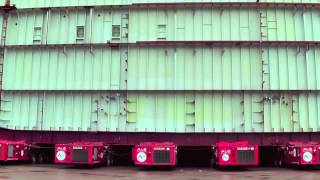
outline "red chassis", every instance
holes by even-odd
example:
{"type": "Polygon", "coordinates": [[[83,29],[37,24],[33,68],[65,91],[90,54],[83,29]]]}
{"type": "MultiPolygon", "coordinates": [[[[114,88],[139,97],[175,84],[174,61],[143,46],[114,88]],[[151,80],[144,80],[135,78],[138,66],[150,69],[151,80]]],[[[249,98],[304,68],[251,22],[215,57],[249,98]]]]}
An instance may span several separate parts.
{"type": "Polygon", "coordinates": [[[218,142],[216,145],[212,146],[213,154],[213,161],[214,165],[221,166],[258,166],[259,164],[258,147],[258,145],[250,145],[249,142],[245,141],[240,141],[238,142],[218,142]]]}
{"type": "Polygon", "coordinates": [[[69,164],[90,165],[106,163],[109,165],[113,164],[112,163],[111,152],[110,146],[103,145],[105,144],[101,142],[74,142],[76,143],[62,144],[56,144],[55,147],[55,163],[58,164],[69,164]]]}
{"type": "Polygon", "coordinates": [[[134,162],[135,165],[142,166],[166,166],[173,167],[176,165],[177,161],[177,147],[174,143],[168,142],[145,142],[135,146],[132,151],[132,158],[134,162]]]}
{"type": "Polygon", "coordinates": [[[282,146],[280,149],[280,156],[279,165],[290,165],[309,166],[320,165],[320,144],[316,142],[297,142],[291,141],[293,142],[289,142],[286,146],[282,146]]]}
{"type": "Polygon", "coordinates": [[[25,161],[29,160],[29,155],[30,149],[28,145],[25,141],[14,141],[0,140],[0,161],[25,161]]]}

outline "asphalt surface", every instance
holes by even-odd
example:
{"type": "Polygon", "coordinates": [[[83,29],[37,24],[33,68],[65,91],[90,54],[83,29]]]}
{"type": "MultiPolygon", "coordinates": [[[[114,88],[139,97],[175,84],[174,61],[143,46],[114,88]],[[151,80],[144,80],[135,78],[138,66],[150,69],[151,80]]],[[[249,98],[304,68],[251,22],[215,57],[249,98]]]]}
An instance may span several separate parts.
{"type": "Polygon", "coordinates": [[[129,166],[127,167],[111,167],[85,168],[77,168],[64,166],[48,165],[0,165],[0,179],[19,180],[92,180],[130,179],[137,180],[174,180],[178,179],[189,180],[198,180],[202,179],[207,180],[217,179],[222,180],[237,180],[248,179],[277,180],[281,179],[288,180],[316,180],[320,179],[320,169],[304,170],[299,169],[277,168],[253,168],[237,170],[219,170],[212,168],[178,168],[171,170],[157,170],[143,169],[129,166]]]}

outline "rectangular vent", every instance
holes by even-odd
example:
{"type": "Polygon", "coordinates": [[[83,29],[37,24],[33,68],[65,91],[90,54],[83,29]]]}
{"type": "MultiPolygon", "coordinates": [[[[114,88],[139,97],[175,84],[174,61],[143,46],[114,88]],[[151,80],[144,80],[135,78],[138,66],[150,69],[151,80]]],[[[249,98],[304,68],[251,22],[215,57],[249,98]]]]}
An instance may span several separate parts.
{"type": "Polygon", "coordinates": [[[84,40],[85,34],[85,27],[83,26],[77,26],[76,32],[77,40],[84,40]]]}
{"type": "Polygon", "coordinates": [[[42,27],[34,27],[34,32],[33,39],[34,43],[41,42],[42,36],[42,27]]]}
{"type": "Polygon", "coordinates": [[[245,164],[246,163],[253,163],[255,160],[254,154],[254,150],[238,150],[238,162],[241,163],[245,164]]]}
{"type": "Polygon", "coordinates": [[[84,149],[73,149],[72,152],[72,161],[75,162],[88,162],[88,150],[84,149]]]}
{"type": "Polygon", "coordinates": [[[167,37],[167,26],[164,24],[160,24],[162,25],[158,25],[158,39],[166,39],[167,37]]]}
{"type": "Polygon", "coordinates": [[[121,33],[121,29],[120,25],[112,25],[112,38],[115,39],[120,39],[121,33]]]}
{"type": "Polygon", "coordinates": [[[170,151],[168,150],[154,150],[154,155],[153,159],[154,163],[170,163],[170,151]]]}

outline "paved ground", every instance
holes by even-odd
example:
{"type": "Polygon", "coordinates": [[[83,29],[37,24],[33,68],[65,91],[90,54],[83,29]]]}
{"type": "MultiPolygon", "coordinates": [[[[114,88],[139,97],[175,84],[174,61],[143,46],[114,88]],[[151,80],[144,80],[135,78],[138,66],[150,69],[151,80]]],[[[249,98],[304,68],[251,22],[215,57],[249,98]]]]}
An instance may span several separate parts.
{"type": "Polygon", "coordinates": [[[178,179],[189,180],[196,180],[201,179],[210,180],[214,179],[225,180],[251,179],[276,180],[282,179],[287,180],[313,180],[320,179],[320,169],[305,170],[274,168],[263,168],[240,170],[219,170],[208,168],[178,168],[174,170],[145,170],[133,167],[104,167],[88,169],[80,169],[50,165],[41,166],[25,165],[5,165],[0,165],[0,179],[21,180],[96,180],[127,179],[160,180],[174,180],[178,179]]]}

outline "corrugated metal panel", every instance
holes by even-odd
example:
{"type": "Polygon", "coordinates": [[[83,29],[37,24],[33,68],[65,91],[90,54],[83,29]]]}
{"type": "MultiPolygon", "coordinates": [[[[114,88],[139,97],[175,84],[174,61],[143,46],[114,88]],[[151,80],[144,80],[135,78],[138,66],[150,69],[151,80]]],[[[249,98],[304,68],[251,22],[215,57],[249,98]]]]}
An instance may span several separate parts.
{"type": "Polygon", "coordinates": [[[259,12],[253,9],[241,8],[223,8],[225,9],[206,7],[199,8],[176,9],[156,9],[132,10],[130,13],[130,23],[129,42],[153,40],[260,40],[260,27],[259,12]]]}
{"type": "Polygon", "coordinates": [[[165,9],[152,9],[131,11],[130,18],[130,27],[129,40],[132,42],[136,41],[159,40],[248,40],[261,40],[301,41],[320,41],[320,14],[318,10],[303,10],[305,11],[290,9],[270,9],[261,11],[261,19],[259,10],[242,8],[224,8],[223,11],[219,8],[213,8],[203,7],[205,8],[171,10],[165,9]],[[165,31],[166,37],[161,36],[161,31],[165,31]],[[164,30],[161,29],[163,26],[164,30]]]}
{"type": "Polygon", "coordinates": [[[12,12],[10,16],[9,27],[7,45],[57,44],[107,43],[109,41],[122,42],[126,42],[129,35],[129,42],[163,40],[256,40],[307,41],[320,41],[320,20],[319,11],[308,9],[304,11],[291,9],[275,9],[262,10],[261,15],[258,9],[237,8],[224,8],[223,12],[220,8],[202,7],[198,7],[194,9],[145,9],[131,10],[129,16],[128,11],[124,10],[97,9],[93,10],[88,9],[60,10],[52,10],[48,11],[44,10],[22,11],[12,12]],[[119,28],[119,37],[114,37],[113,27],[119,28]],[[83,28],[83,37],[78,37],[78,28],[83,28]]]}
{"type": "MultiPolygon", "coordinates": [[[[2,30],[3,24],[3,19],[4,21],[3,17],[3,13],[0,13],[0,26],[2,30]]],[[[1,37],[0,43],[1,43],[1,49],[4,43],[2,39],[1,37]]],[[[2,38],[2,33],[3,33],[1,29],[0,34],[0,38],[1,36],[2,38]]]]}
{"type": "Polygon", "coordinates": [[[105,92],[98,93],[88,92],[49,93],[39,92],[13,92],[5,92],[2,96],[0,119],[0,126],[6,128],[21,130],[48,130],[71,131],[117,131],[119,127],[125,127],[126,122],[124,108],[124,96],[117,94],[113,94],[105,92]]]}
{"type": "Polygon", "coordinates": [[[6,90],[114,90],[123,89],[125,86],[125,74],[124,67],[126,54],[118,49],[113,49],[101,47],[97,47],[90,50],[90,48],[80,48],[75,47],[71,48],[16,48],[10,48],[6,50],[5,55],[3,88],[6,90]]]}
{"type": "Polygon", "coordinates": [[[11,0],[11,3],[16,5],[19,8],[33,8],[54,7],[59,7],[80,6],[91,6],[112,5],[129,5],[133,3],[154,3],[171,2],[169,3],[176,2],[256,2],[256,0],[174,0],[176,1],[168,0],[27,0],[29,1],[21,0],[11,0]]]}
{"type": "MultiPolygon", "coordinates": [[[[226,47],[199,46],[195,47],[179,45],[149,47],[132,45],[128,48],[122,45],[118,48],[97,46],[87,47],[79,46],[43,47],[7,47],[5,52],[4,89],[1,100],[0,126],[5,128],[33,130],[139,132],[192,132],[315,132],[320,130],[320,96],[318,92],[320,85],[320,47],[288,47],[282,46],[262,47],[253,45],[226,47]],[[124,93],[117,90],[138,90],[124,93]],[[285,90],[302,90],[293,93],[285,90]]],[[[133,3],[174,2],[227,2],[222,0],[213,1],[197,0],[120,0],[72,0],[66,2],[62,0],[11,0],[12,4],[16,4],[18,8],[39,8],[19,10],[10,13],[8,36],[8,45],[105,43],[109,41],[134,43],[138,41],[169,40],[247,40],[320,41],[320,20],[319,11],[311,8],[256,8],[234,7],[216,8],[195,6],[194,7],[134,9],[124,8],[89,8],[41,9],[39,7],[93,6],[106,5],[129,5],[133,3]]],[[[277,1],[267,0],[263,2],[319,2],[319,0],[291,0],[277,1]]]]}
{"type": "Polygon", "coordinates": [[[244,47],[240,48],[236,47],[172,47],[134,47],[129,49],[128,80],[128,89],[147,90],[208,90],[217,89],[215,90],[228,89],[238,90],[245,89],[262,89],[262,64],[260,50],[254,47],[244,47]]]}
{"type": "Polygon", "coordinates": [[[163,2],[168,3],[179,2],[177,3],[190,2],[257,2],[254,0],[173,0],[175,1],[171,0],[131,0],[132,3],[163,3],[163,2]]]}
{"type": "Polygon", "coordinates": [[[264,89],[281,90],[320,90],[320,47],[314,47],[306,48],[299,47],[295,48],[291,47],[284,48],[276,47],[272,47],[268,48],[264,48],[263,58],[264,66],[264,89]]]}
{"type": "Polygon", "coordinates": [[[107,131],[130,132],[314,132],[319,130],[320,95],[318,93],[302,94],[281,94],[277,93],[269,94],[234,92],[236,93],[218,92],[214,93],[210,92],[196,93],[133,93],[129,94],[127,113],[124,98],[121,94],[78,92],[59,93],[27,92],[20,93],[18,92],[6,92],[3,96],[0,117],[0,126],[12,129],[56,130],[67,131],[107,131]]]}
{"type": "Polygon", "coordinates": [[[318,106],[320,98],[319,94],[302,94],[298,95],[282,94],[265,94],[264,98],[260,93],[214,93],[206,92],[204,93],[187,93],[183,94],[175,93],[166,93],[162,94],[142,93],[129,96],[128,117],[128,122],[134,122],[139,131],[143,131],[147,130],[157,132],[295,132],[318,131],[319,123],[319,118],[318,114],[320,106],[318,106]]]}
{"type": "Polygon", "coordinates": [[[9,30],[7,36],[7,45],[21,45],[44,44],[72,44],[95,43],[107,43],[108,41],[121,42],[127,42],[128,20],[128,12],[120,10],[116,11],[116,12],[109,9],[96,9],[95,11],[88,9],[76,9],[72,10],[51,10],[49,11],[45,10],[15,11],[10,13],[10,18],[8,26],[9,30]],[[113,29],[115,26],[119,27],[119,36],[114,33],[113,29]],[[83,30],[82,35],[79,30],[83,30]]]}
{"type": "Polygon", "coordinates": [[[320,90],[320,48],[316,47],[303,48],[289,47],[275,47],[263,48],[263,54],[259,48],[251,47],[170,47],[131,47],[127,56],[127,48],[114,49],[99,47],[91,49],[85,48],[28,48],[24,49],[20,48],[15,49],[9,48],[6,52],[4,71],[4,90],[127,90],[247,90],[262,90],[262,83],[265,90],[320,90]],[[128,74],[126,70],[126,59],[128,59],[128,74]]]}
{"type": "Polygon", "coordinates": [[[59,7],[78,6],[90,6],[109,5],[127,5],[132,0],[31,0],[25,1],[27,0],[11,0],[11,4],[15,4],[17,7],[18,8],[34,8],[53,7],[59,7]]]}
{"type": "Polygon", "coordinates": [[[6,0],[0,0],[0,5],[3,6],[5,5],[6,0]]]}
{"type": "Polygon", "coordinates": [[[320,14],[319,10],[308,10],[300,11],[284,9],[278,9],[276,10],[271,9],[265,10],[261,12],[261,20],[262,30],[261,28],[262,33],[261,35],[263,40],[271,40],[271,41],[275,40],[302,41],[320,41],[320,14]]]}

